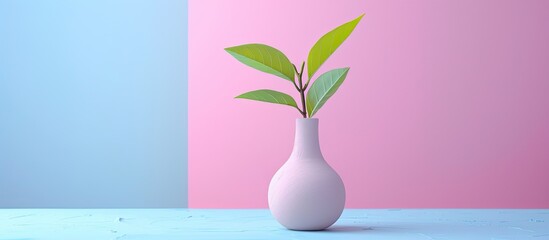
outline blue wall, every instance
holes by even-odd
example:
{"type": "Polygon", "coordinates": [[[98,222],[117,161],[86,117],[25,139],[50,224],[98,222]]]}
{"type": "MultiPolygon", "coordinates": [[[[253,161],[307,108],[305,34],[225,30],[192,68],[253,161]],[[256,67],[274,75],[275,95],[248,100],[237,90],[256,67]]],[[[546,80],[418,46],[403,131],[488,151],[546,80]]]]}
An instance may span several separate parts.
{"type": "Polygon", "coordinates": [[[157,0],[140,1],[128,0],[47,1],[1,0],[0,5],[0,207],[187,207],[187,1],[157,0]]]}

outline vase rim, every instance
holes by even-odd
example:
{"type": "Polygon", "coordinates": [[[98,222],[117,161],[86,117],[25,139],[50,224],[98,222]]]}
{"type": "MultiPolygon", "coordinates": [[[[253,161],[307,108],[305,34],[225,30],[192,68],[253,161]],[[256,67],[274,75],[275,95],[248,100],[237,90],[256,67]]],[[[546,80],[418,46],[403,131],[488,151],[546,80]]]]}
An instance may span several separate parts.
{"type": "Polygon", "coordinates": [[[318,121],[318,118],[298,118],[295,120],[300,121],[318,121]]]}

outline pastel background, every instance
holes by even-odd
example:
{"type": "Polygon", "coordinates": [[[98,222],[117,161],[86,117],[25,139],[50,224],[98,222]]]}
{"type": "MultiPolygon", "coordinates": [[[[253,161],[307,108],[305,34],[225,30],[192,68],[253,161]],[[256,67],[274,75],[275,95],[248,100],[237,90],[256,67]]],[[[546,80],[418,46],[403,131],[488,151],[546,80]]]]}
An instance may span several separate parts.
{"type": "Polygon", "coordinates": [[[186,1],[124,0],[77,1],[63,0],[33,1],[1,0],[0,5],[0,208],[9,207],[79,208],[187,207],[187,18],[186,1]]]}
{"type": "Polygon", "coordinates": [[[347,187],[347,208],[549,208],[549,14],[549,1],[542,0],[514,1],[476,0],[454,1],[423,0],[419,1],[313,1],[197,0],[189,2],[189,206],[193,208],[267,208],[267,187],[272,176],[289,156],[293,143],[294,120],[300,115],[289,107],[232,99],[240,93],[261,88],[270,88],[295,94],[293,86],[286,81],[245,67],[222,50],[226,47],[255,42],[271,45],[283,51],[294,62],[305,60],[309,49],[323,33],[363,13],[367,13],[353,34],[322,68],[321,72],[336,67],[351,66],[347,80],[336,94],[319,112],[321,146],[326,159],[341,175],[347,187]]]}
{"type": "Polygon", "coordinates": [[[326,63],[319,72],[338,67],[351,67],[347,80],[336,94],[318,113],[322,151],[329,163],[340,173],[347,186],[347,208],[549,208],[549,14],[549,2],[544,0],[384,1],[318,1],[191,0],[188,5],[185,0],[162,0],[74,1],[64,0],[30,1],[0,0],[0,208],[34,207],[95,208],[126,207],[267,208],[267,188],[272,175],[287,159],[291,151],[297,111],[287,107],[234,99],[241,92],[269,87],[296,95],[293,86],[286,81],[251,69],[238,62],[222,49],[226,47],[253,42],[265,43],[281,49],[296,63],[305,60],[309,49],[321,35],[340,24],[366,13],[354,33],[326,63]]]}

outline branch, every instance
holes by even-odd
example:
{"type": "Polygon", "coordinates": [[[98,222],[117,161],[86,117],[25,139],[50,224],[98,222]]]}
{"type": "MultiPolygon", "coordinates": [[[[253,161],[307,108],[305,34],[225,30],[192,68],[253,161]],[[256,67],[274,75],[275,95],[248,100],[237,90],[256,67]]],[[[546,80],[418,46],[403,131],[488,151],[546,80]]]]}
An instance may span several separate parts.
{"type": "MultiPolygon", "coordinates": [[[[298,91],[299,93],[301,90],[297,85],[294,77],[294,80],[292,82],[294,86],[298,91]]],[[[299,77],[299,72],[298,72],[296,67],[293,63],[292,65],[294,68],[294,70],[297,76],[299,77]]]]}

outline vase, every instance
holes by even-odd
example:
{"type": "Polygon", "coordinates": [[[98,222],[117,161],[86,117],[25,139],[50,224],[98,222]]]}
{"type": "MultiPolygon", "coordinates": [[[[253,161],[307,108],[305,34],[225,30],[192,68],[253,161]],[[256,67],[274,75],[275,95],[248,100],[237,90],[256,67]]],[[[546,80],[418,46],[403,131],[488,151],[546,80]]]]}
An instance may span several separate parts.
{"type": "Polygon", "coordinates": [[[269,185],[268,200],[270,210],[275,219],[286,228],[293,230],[322,230],[334,224],[341,215],[345,204],[345,190],[343,182],[339,175],[328,164],[323,157],[320,148],[318,130],[319,120],[315,118],[301,118],[296,120],[294,147],[289,158],[273,177],[269,185]]]}

